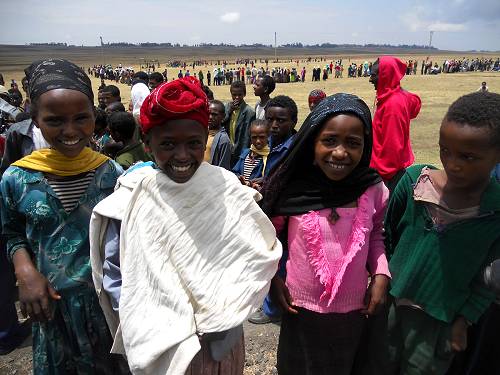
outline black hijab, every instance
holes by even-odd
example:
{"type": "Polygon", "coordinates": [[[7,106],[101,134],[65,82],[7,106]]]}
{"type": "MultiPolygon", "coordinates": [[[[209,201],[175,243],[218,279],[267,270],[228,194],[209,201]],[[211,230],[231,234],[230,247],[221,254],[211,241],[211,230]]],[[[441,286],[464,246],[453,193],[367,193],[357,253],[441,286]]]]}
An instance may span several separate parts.
{"type": "Polygon", "coordinates": [[[308,116],[297,134],[293,143],[281,161],[273,170],[262,191],[264,198],[261,207],[268,216],[287,215],[297,215],[326,208],[339,207],[357,200],[369,187],[382,181],[377,172],[369,167],[372,149],[372,127],[371,114],[369,108],[359,97],[349,94],[340,93],[328,97],[321,101],[308,116]],[[340,181],[332,181],[317,167],[313,165],[314,155],[314,142],[318,134],[327,120],[332,117],[340,114],[351,114],[357,116],[363,123],[365,132],[364,147],[362,157],[359,163],[349,176],[340,181]]]}
{"type": "Polygon", "coordinates": [[[30,97],[32,101],[36,100],[39,96],[48,91],[61,88],[79,91],[87,95],[93,104],[94,98],[90,79],[82,69],[69,61],[62,59],[47,59],[34,62],[29,67],[24,70],[28,79],[30,97]]]}

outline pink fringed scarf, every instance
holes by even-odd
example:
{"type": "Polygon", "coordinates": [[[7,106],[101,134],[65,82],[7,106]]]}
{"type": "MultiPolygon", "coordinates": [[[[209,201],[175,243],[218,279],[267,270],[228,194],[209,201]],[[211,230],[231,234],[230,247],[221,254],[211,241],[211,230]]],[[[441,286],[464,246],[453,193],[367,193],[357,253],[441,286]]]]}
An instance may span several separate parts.
{"type": "Polygon", "coordinates": [[[324,287],[324,291],[320,297],[320,301],[328,301],[327,305],[330,306],[334,299],[337,293],[347,267],[364,245],[367,232],[370,230],[369,225],[371,217],[366,208],[369,204],[367,195],[365,193],[358,198],[358,205],[352,227],[352,231],[349,239],[347,243],[347,251],[344,251],[344,255],[340,257],[334,262],[329,261],[327,255],[328,250],[321,234],[319,219],[320,217],[317,211],[312,211],[302,216],[303,236],[306,242],[307,248],[307,255],[316,275],[321,283],[324,287]]]}

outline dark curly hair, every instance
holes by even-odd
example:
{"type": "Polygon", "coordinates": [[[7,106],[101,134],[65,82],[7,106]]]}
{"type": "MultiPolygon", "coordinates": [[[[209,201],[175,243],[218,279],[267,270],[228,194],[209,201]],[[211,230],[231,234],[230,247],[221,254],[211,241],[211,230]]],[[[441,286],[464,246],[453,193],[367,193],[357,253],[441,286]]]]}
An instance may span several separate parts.
{"type": "Polygon", "coordinates": [[[279,95],[269,100],[269,101],[266,107],[266,110],[272,107],[274,107],[287,108],[289,111],[292,119],[296,124],[298,117],[298,109],[296,104],[294,100],[288,96],[283,95],[279,95]]]}
{"type": "Polygon", "coordinates": [[[490,129],[492,144],[500,148],[500,94],[487,92],[475,92],[463,96],[457,99],[449,108],[445,116],[444,120],[473,127],[480,128],[486,127],[490,129]]]}

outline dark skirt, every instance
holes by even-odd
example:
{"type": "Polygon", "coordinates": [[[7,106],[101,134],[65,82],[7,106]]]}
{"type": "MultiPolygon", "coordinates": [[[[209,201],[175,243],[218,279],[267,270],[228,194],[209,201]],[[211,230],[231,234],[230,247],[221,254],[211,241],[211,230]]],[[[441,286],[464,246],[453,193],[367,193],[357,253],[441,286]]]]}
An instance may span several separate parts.
{"type": "Polygon", "coordinates": [[[244,336],[242,335],[240,340],[235,344],[228,355],[221,361],[216,361],[212,358],[209,344],[203,340],[200,341],[201,349],[192,360],[185,374],[186,375],[243,375],[243,371],[245,358],[245,353],[244,336]]]}
{"type": "Polygon", "coordinates": [[[347,313],[336,313],[322,314],[299,308],[299,314],[284,314],[282,319],[277,358],[277,367],[279,375],[345,375],[350,374],[366,317],[359,311],[354,311],[347,313]]]}

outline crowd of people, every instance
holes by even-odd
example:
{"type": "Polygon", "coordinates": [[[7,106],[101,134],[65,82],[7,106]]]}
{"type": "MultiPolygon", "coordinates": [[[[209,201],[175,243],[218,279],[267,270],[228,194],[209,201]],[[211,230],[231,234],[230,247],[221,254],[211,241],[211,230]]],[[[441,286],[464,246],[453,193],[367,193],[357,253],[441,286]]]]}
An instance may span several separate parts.
{"type": "MultiPolygon", "coordinates": [[[[442,169],[428,164],[416,166],[410,138],[410,123],[421,112],[421,98],[400,86],[410,66],[396,57],[384,56],[373,62],[349,66],[349,73],[367,77],[377,93],[374,114],[363,100],[351,93],[328,94],[314,89],[308,96],[310,114],[298,125],[298,106],[289,95],[273,95],[279,75],[292,77],[292,71],[282,68],[250,70],[250,82],[245,68],[213,71],[213,75],[179,73],[179,78],[169,81],[162,73],[141,71],[131,74],[131,104],[125,109],[118,86],[102,83],[95,104],[91,81],[83,69],[64,59],[39,60],[26,68],[24,119],[8,125],[1,164],[0,355],[14,350],[32,330],[33,340],[33,374],[179,374],[242,375],[245,362],[243,323],[264,324],[281,321],[276,368],[279,375],[362,374],[423,374],[458,375],[491,373],[499,354],[496,335],[500,320],[500,242],[500,96],[484,88],[456,99],[446,112],[440,128],[439,145],[442,169]],[[215,99],[209,84],[229,84],[230,103],[215,99]],[[245,102],[249,82],[258,101],[254,108],[245,102]],[[29,320],[19,324],[16,310],[16,280],[21,311],[29,320]]],[[[336,75],[342,64],[340,60],[317,70],[336,75]]],[[[115,70],[97,66],[89,71],[101,75],[115,70]]],[[[294,74],[294,80],[304,80],[305,72],[294,74]]]]}

